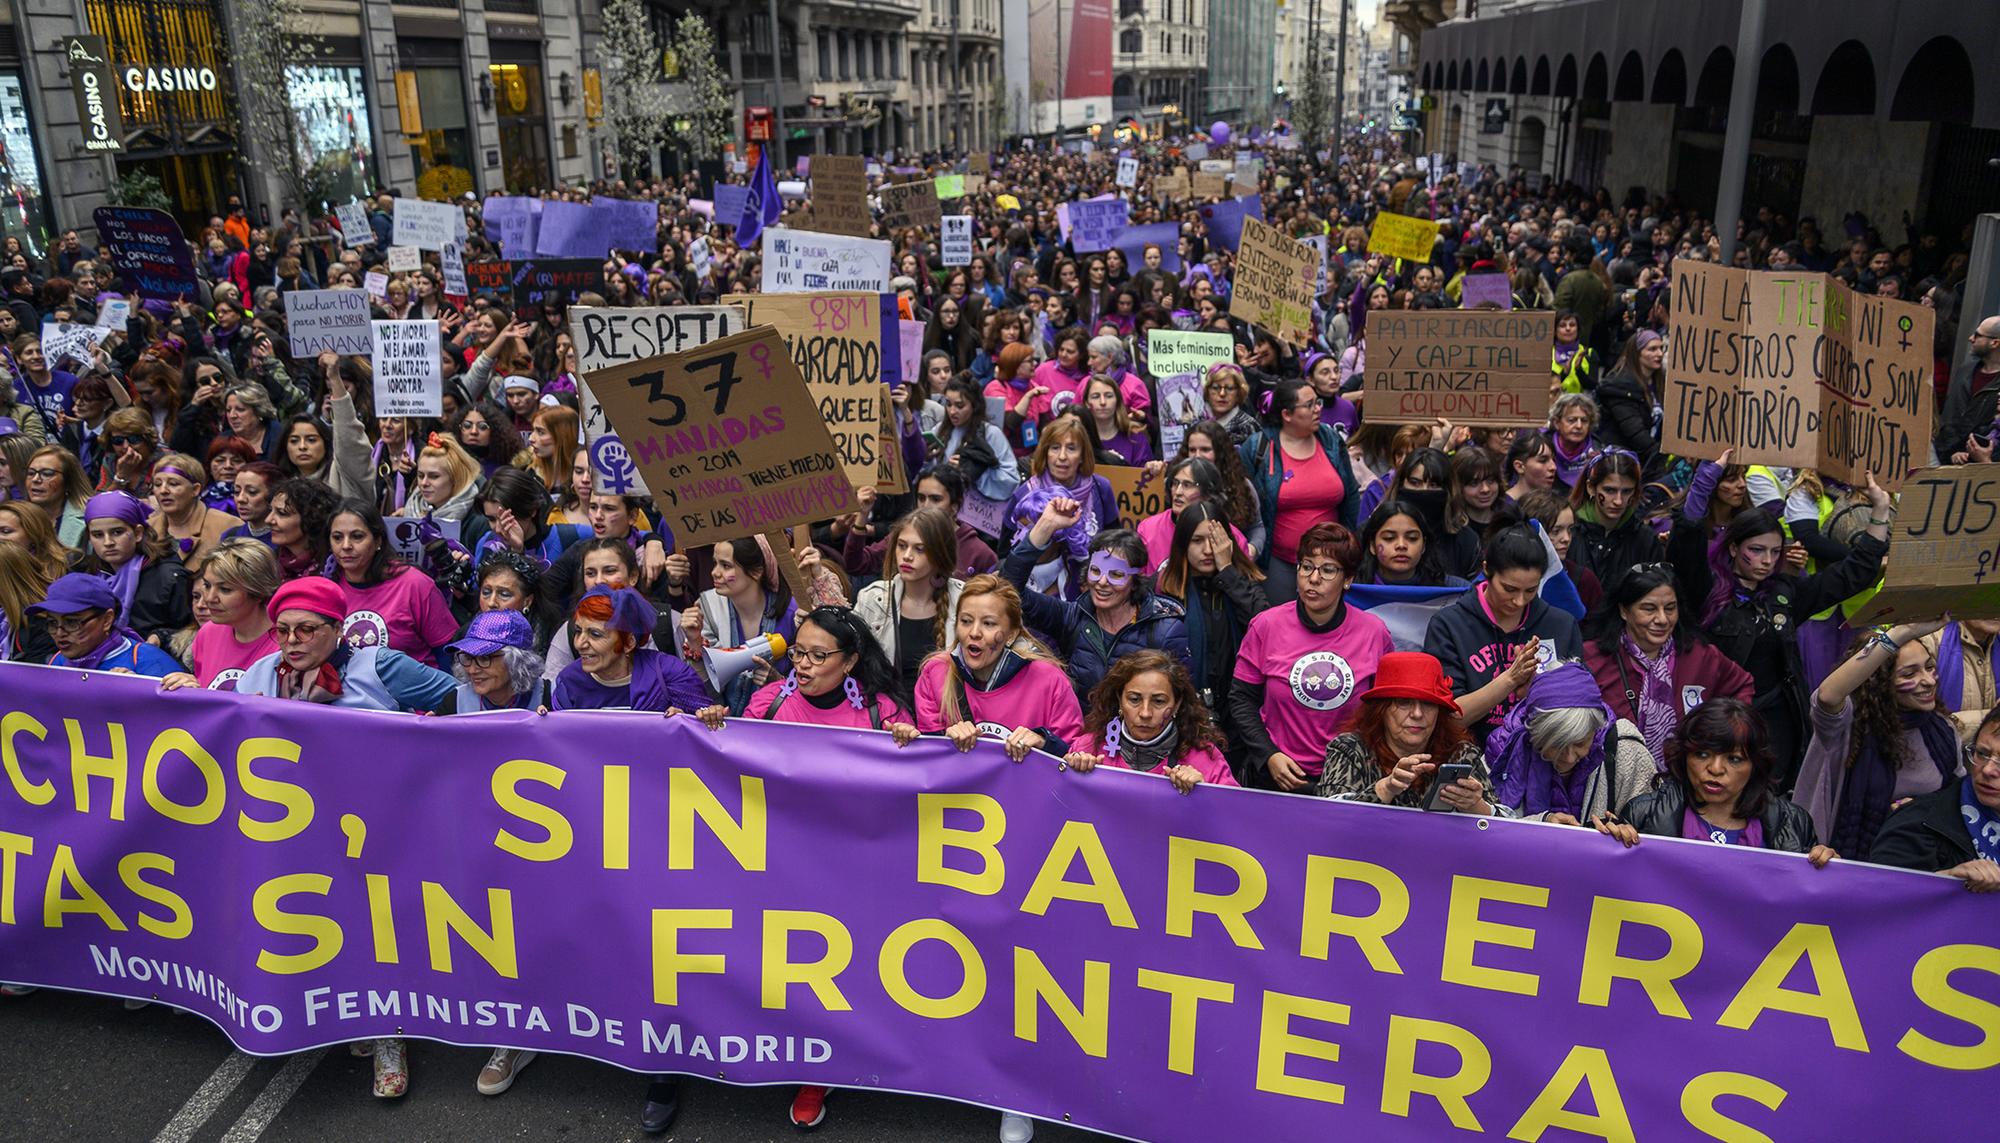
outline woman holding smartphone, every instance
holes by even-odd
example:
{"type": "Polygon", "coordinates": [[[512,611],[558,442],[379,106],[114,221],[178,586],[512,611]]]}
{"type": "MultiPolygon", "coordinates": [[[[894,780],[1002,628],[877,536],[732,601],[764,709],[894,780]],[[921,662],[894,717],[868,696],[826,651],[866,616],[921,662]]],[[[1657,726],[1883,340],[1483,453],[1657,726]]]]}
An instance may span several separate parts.
{"type": "Polygon", "coordinates": [[[1330,742],[1316,788],[1318,796],[1490,816],[1498,814],[1482,750],[1457,719],[1443,716],[1459,714],[1449,683],[1436,657],[1416,652],[1391,652],[1380,657],[1373,687],[1364,693],[1350,728],[1330,742]]]}

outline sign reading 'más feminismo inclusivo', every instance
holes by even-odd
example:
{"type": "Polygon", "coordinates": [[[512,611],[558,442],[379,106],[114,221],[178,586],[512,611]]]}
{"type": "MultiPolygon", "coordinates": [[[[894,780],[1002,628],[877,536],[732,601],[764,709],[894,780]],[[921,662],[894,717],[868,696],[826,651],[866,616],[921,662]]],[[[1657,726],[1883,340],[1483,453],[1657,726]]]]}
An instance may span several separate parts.
{"type": "MultiPolygon", "coordinates": [[[[886,733],[737,719],[712,732],[691,718],[609,710],[431,719],[189,689],[161,695],[154,680],[0,664],[6,778],[0,778],[1,963],[10,981],[154,1000],[211,1021],[244,1050],[268,1056],[386,1035],[579,1054],[643,1072],[935,1094],[1157,1143],[1340,1139],[1409,1143],[1445,1140],[1989,1140],[2000,1052],[2000,972],[1991,901],[1944,877],[1661,837],[1627,851],[1590,830],[1200,786],[1184,797],[1159,778],[1108,766],[1080,775],[1041,753],[1013,765],[990,740],[963,754],[938,737],[897,749],[886,733]],[[1856,1128],[1882,1121],[1892,1092],[1895,1131],[1856,1128]]],[[[713,420],[719,366],[695,371],[684,427],[713,420]]]]}
{"type": "Polygon", "coordinates": [[[1549,349],[1553,334],[1553,315],[1543,311],[1441,310],[1381,310],[1368,313],[1364,406],[1374,415],[1399,423],[1426,423],[1440,417],[1465,426],[1545,426],[1549,401],[1549,349]]]}
{"type": "Polygon", "coordinates": [[[1895,490],[1925,458],[1932,425],[1934,311],[1920,305],[1856,293],[1828,274],[1748,271],[1683,260],[1675,264],[1661,445],[1676,454],[1713,459],[1732,446],[1736,461],[1811,468],[1847,483],[1860,483],[1871,470],[1883,487],[1895,490]]]}
{"type": "Polygon", "coordinates": [[[769,532],[839,515],[852,509],[855,495],[811,396],[776,331],[762,326],[681,353],[618,365],[588,375],[592,388],[656,497],[679,545],[693,546],[769,532]]]}

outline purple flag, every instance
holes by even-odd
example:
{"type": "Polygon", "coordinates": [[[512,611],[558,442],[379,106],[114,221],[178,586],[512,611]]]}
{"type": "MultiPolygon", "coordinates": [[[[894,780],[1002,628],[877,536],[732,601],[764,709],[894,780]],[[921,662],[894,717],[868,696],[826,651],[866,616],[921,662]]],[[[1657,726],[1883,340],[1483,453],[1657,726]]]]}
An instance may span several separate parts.
{"type": "MultiPolygon", "coordinates": [[[[736,242],[745,249],[755,247],[764,228],[775,223],[782,217],[783,207],[772,169],[773,157],[768,147],[763,149],[746,198],[736,225],[736,242]]],[[[726,221],[728,216],[718,215],[726,221]]]]}
{"type": "Polygon", "coordinates": [[[1993,903],[1947,878],[1654,836],[1629,851],[1592,830],[1202,786],[1189,793],[1109,763],[1081,774],[1038,752],[1015,764],[991,741],[963,754],[937,736],[897,749],[888,733],[737,719],[712,732],[689,717],[600,712],[423,718],[195,690],[160,695],[154,679],[0,664],[0,853],[5,859],[0,974],[15,982],[155,1000],[212,1021],[243,1050],[274,1055],[383,1035],[580,1054],[646,1073],[690,1073],[739,1084],[810,1084],[934,1094],[1136,1139],[1436,1141],[1470,1129],[1522,1139],[1871,1138],[1892,1098],[1897,1138],[1970,1141],[1990,1138],[2000,1003],[1993,903]]]}

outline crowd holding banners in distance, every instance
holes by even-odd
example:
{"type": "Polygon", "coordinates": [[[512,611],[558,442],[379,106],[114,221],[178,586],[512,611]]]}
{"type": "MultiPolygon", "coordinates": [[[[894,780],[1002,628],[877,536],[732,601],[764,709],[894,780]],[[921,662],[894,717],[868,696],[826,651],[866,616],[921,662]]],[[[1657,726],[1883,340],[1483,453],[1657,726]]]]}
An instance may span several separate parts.
{"type": "Polygon", "coordinates": [[[1669,345],[1674,378],[1665,396],[1664,447],[1684,455],[1711,458],[1731,447],[1742,461],[1809,467],[1852,483],[1872,471],[1885,488],[1896,489],[1925,461],[1933,422],[1934,312],[1926,306],[1854,292],[1832,275],[1740,270],[1694,261],[1675,264],[1669,345]]]}

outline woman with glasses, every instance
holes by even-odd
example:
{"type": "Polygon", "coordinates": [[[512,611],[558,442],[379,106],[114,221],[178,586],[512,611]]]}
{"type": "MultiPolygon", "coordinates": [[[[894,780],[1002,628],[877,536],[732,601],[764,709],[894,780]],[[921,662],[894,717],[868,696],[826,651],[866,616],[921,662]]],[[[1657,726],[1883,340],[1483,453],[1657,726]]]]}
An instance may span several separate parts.
{"type": "Polygon", "coordinates": [[[1243,443],[1239,453],[1256,486],[1269,545],[1261,565],[1267,576],[1265,587],[1274,607],[1294,600],[1297,590],[1294,566],[1299,559],[1298,546],[1305,531],[1332,518],[1351,533],[1358,525],[1357,490],[1342,430],[1320,421],[1321,399],[1309,383],[1295,378],[1278,381],[1269,392],[1269,427],[1243,443]]]}
{"type": "MultiPolygon", "coordinates": [[[[1147,550],[1146,574],[1153,575],[1166,563],[1172,548],[1176,521],[1187,507],[1200,502],[1213,502],[1226,507],[1227,500],[1221,470],[1211,461],[1187,456],[1175,462],[1163,471],[1169,501],[1166,508],[1139,522],[1135,530],[1147,550]]],[[[1247,538],[1234,525],[1226,525],[1233,542],[1254,561],[1254,554],[1247,538]]]]}
{"type": "Polygon", "coordinates": [[[1417,652],[1392,652],[1383,656],[1367,690],[1361,692],[1350,725],[1323,748],[1323,764],[1310,787],[1317,796],[1404,807],[1432,806],[1475,816],[1496,816],[1492,784],[1480,747],[1462,724],[1450,684],[1433,656],[1417,652]]]}
{"type": "MultiPolygon", "coordinates": [[[[383,645],[351,646],[341,639],[347,611],[341,588],[330,580],[315,576],[294,580],[279,587],[267,606],[279,650],[253,663],[236,682],[238,693],[367,710],[396,711],[434,711],[451,696],[458,684],[454,677],[383,645]]],[[[406,1093],[409,1081],[406,1043],[398,1037],[351,1043],[354,1054],[373,1058],[373,1094],[379,1098],[398,1098],[406,1093]]]]}
{"type": "Polygon", "coordinates": [[[508,414],[492,402],[483,400],[462,411],[455,427],[455,434],[466,452],[479,461],[482,476],[489,477],[499,470],[512,464],[527,451],[508,414]]]}
{"type": "Polygon", "coordinates": [[[1360,563],[1360,548],[1352,533],[1340,525],[1319,522],[1299,538],[1295,601],[1276,605],[1252,618],[1239,650],[1228,699],[1229,731],[1241,747],[1247,783],[1293,792],[1307,791],[1320,774],[1329,744],[1375,676],[1378,663],[1395,648],[1383,620],[1344,603],[1344,592],[1360,563]]]}
{"type": "Polygon", "coordinates": [[[1208,369],[1203,391],[1207,417],[1221,424],[1228,433],[1234,447],[1239,447],[1259,433],[1261,426],[1249,407],[1251,396],[1247,379],[1241,367],[1230,363],[1218,363],[1208,369]]]}
{"type": "Polygon", "coordinates": [[[93,573],[83,572],[66,574],[53,582],[45,599],[30,605],[28,610],[46,615],[46,629],[58,650],[50,665],[162,677],[181,669],[171,655],[142,638],[121,620],[125,613],[113,585],[93,573]]]}
{"type": "Polygon", "coordinates": [[[91,486],[86,473],[74,454],[61,446],[47,445],[35,451],[28,459],[20,476],[27,500],[47,514],[56,531],[57,537],[65,547],[76,548],[82,541],[85,529],[84,508],[91,494],[91,486]]]}
{"type": "Polygon", "coordinates": [[[1988,711],[1964,754],[1965,776],[1928,795],[1915,798],[1892,813],[1872,845],[1872,862],[1926,872],[1939,872],[1963,881],[1969,891],[1984,893],[2000,893],[2000,711],[1988,711]]]}
{"type": "Polygon", "coordinates": [[[147,413],[128,405],[112,413],[106,420],[103,439],[109,460],[98,486],[99,491],[120,490],[150,494],[151,467],[159,454],[159,439],[147,413]]]}
{"type": "Polygon", "coordinates": [[[1961,769],[1960,742],[1946,705],[1940,702],[1936,657],[1923,638],[1943,627],[1944,620],[1908,624],[1866,634],[1853,655],[1828,675],[1816,691],[1811,711],[1812,737],[1799,772],[1796,801],[1811,815],[1816,831],[1837,851],[1854,860],[1871,860],[1872,846],[1895,805],[1954,783],[1961,769]]]}

